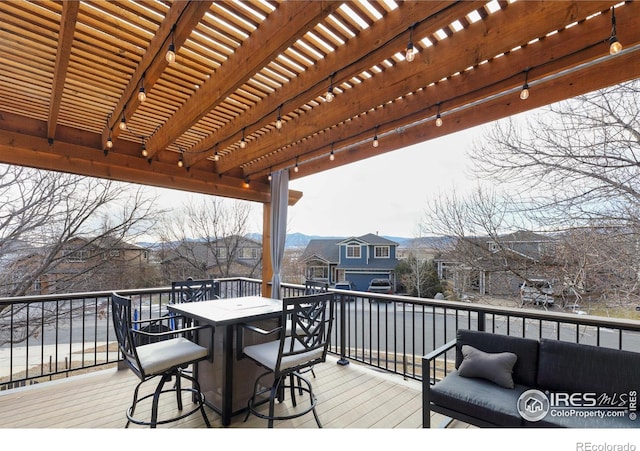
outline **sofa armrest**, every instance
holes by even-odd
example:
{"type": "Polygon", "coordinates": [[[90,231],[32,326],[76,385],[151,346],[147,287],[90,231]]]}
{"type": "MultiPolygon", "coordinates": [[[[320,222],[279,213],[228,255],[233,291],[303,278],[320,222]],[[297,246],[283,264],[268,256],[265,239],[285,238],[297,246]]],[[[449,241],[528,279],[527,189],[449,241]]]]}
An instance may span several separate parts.
{"type": "MultiPolygon", "coordinates": [[[[439,357],[446,354],[450,350],[455,347],[457,340],[453,339],[447,343],[437,348],[426,355],[422,359],[423,381],[427,381],[430,385],[431,381],[436,382],[436,373],[435,360],[439,357]],[[433,366],[433,374],[432,372],[431,367],[433,366]]],[[[446,377],[447,371],[446,364],[444,370],[444,374],[446,377]]]]}
{"type": "MultiPolygon", "coordinates": [[[[435,383],[436,377],[435,360],[448,351],[455,347],[457,339],[454,339],[449,342],[435,349],[426,355],[422,357],[422,393],[423,415],[423,428],[430,428],[430,417],[431,413],[430,408],[430,390],[432,377],[431,376],[431,367],[433,363],[433,380],[435,383]]],[[[446,364],[445,366],[445,377],[446,375],[446,364]]]]}

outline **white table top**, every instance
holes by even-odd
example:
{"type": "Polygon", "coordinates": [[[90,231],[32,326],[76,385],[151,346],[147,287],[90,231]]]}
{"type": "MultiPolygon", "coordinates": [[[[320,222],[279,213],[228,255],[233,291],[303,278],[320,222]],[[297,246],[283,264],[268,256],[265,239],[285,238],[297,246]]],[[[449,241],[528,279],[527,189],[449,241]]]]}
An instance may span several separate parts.
{"type": "Polygon", "coordinates": [[[282,312],[282,300],[269,298],[260,296],[243,297],[212,300],[196,302],[175,304],[169,304],[167,307],[169,311],[195,319],[202,323],[206,323],[215,326],[221,326],[264,318],[270,318],[279,316],[282,312]]]}

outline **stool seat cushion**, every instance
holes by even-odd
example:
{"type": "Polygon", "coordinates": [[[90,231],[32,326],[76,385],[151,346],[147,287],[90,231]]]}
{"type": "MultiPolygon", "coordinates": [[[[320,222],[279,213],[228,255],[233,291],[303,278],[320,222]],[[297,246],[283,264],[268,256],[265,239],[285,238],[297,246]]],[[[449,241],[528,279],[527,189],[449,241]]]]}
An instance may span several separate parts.
{"type": "Polygon", "coordinates": [[[194,343],[183,337],[161,341],[137,347],[138,357],[143,370],[147,374],[159,374],[175,366],[186,364],[199,359],[204,358],[208,355],[208,349],[194,343]]]}

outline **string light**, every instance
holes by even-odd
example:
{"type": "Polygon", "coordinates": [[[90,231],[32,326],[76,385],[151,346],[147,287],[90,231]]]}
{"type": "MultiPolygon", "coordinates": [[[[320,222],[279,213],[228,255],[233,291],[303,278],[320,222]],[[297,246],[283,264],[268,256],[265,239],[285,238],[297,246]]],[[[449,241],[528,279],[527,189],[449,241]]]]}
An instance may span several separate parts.
{"type": "Polygon", "coordinates": [[[276,127],[277,129],[281,129],[283,125],[281,114],[282,105],[280,105],[278,114],[276,122],[276,127]]]}
{"type": "Polygon", "coordinates": [[[246,143],[247,145],[245,138],[245,130],[243,127],[242,134],[242,138],[240,142],[240,148],[244,149],[245,147],[246,149],[246,143]]]}
{"type": "Polygon", "coordinates": [[[438,102],[438,107],[435,124],[437,127],[441,127],[443,124],[443,122],[440,111],[441,104],[439,103],[438,102]]]}
{"type": "Polygon", "coordinates": [[[333,149],[334,143],[332,143],[331,146],[331,151],[329,156],[329,160],[332,161],[336,160],[335,159],[334,148],[333,149]]]}
{"type": "Polygon", "coordinates": [[[171,42],[168,47],[168,49],[165,56],[166,61],[170,64],[174,63],[176,58],[175,50],[174,37],[175,28],[175,24],[174,24],[171,31],[171,42]]]}
{"type": "Polygon", "coordinates": [[[407,45],[405,56],[405,59],[409,62],[415,61],[414,60],[417,53],[412,40],[414,26],[416,25],[412,25],[410,29],[410,34],[409,41],[407,45]]]}
{"type": "Polygon", "coordinates": [[[272,169],[270,166],[268,177],[268,181],[271,181],[272,179],[272,169]]]}
{"type": "Polygon", "coordinates": [[[610,48],[609,49],[611,55],[614,55],[618,53],[622,50],[622,44],[618,41],[617,37],[616,26],[615,11],[615,7],[612,6],[611,10],[612,12],[612,27],[611,36],[609,39],[610,48]]]}
{"type": "Polygon", "coordinates": [[[113,141],[111,135],[111,133],[107,140],[106,144],[106,148],[109,149],[113,148],[113,141]]]}
{"type": "Polygon", "coordinates": [[[121,119],[121,120],[119,124],[119,129],[123,131],[125,131],[127,128],[126,120],[124,114],[124,112],[121,119]]]}
{"type": "Polygon", "coordinates": [[[249,188],[250,186],[250,181],[249,177],[246,177],[243,184],[244,188],[249,188]]]}
{"type": "Polygon", "coordinates": [[[374,148],[377,148],[379,145],[378,137],[377,132],[377,128],[379,127],[376,127],[376,129],[373,140],[372,144],[374,148]]]}
{"type": "Polygon", "coordinates": [[[529,98],[529,94],[528,75],[529,70],[528,68],[525,72],[525,82],[520,93],[520,99],[525,100],[529,98]]]}
{"type": "Polygon", "coordinates": [[[299,172],[298,159],[298,157],[296,157],[296,162],[294,168],[294,172],[299,172]]]}
{"type": "Polygon", "coordinates": [[[330,83],[329,87],[325,96],[325,101],[330,103],[331,102],[334,100],[335,96],[334,92],[333,91],[333,73],[330,78],[330,83]]]}
{"type": "Polygon", "coordinates": [[[148,152],[144,143],[143,141],[142,145],[142,149],[141,153],[143,157],[147,157],[148,156],[148,152]]]}
{"type": "Polygon", "coordinates": [[[183,155],[182,150],[181,152],[177,163],[178,167],[182,168],[184,166],[183,155]]]}
{"type": "Polygon", "coordinates": [[[140,102],[142,102],[146,101],[146,94],[144,86],[144,73],[141,80],[141,85],[138,94],[138,98],[140,102]]]}

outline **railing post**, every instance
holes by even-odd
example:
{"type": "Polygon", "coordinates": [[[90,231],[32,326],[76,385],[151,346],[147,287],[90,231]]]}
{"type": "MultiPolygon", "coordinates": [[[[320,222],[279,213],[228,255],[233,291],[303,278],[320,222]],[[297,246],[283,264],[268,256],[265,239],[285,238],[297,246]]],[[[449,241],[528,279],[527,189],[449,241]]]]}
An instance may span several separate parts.
{"type": "Polygon", "coordinates": [[[346,315],[345,308],[346,304],[345,295],[340,294],[340,359],[336,362],[341,365],[347,365],[350,363],[346,358],[346,315]]]}
{"type": "Polygon", "coordinates": [[[477,330],[480,331],[485,331],[486,329],[486,323],[485,312],[478,312],[478,319],[477,330]]]}

